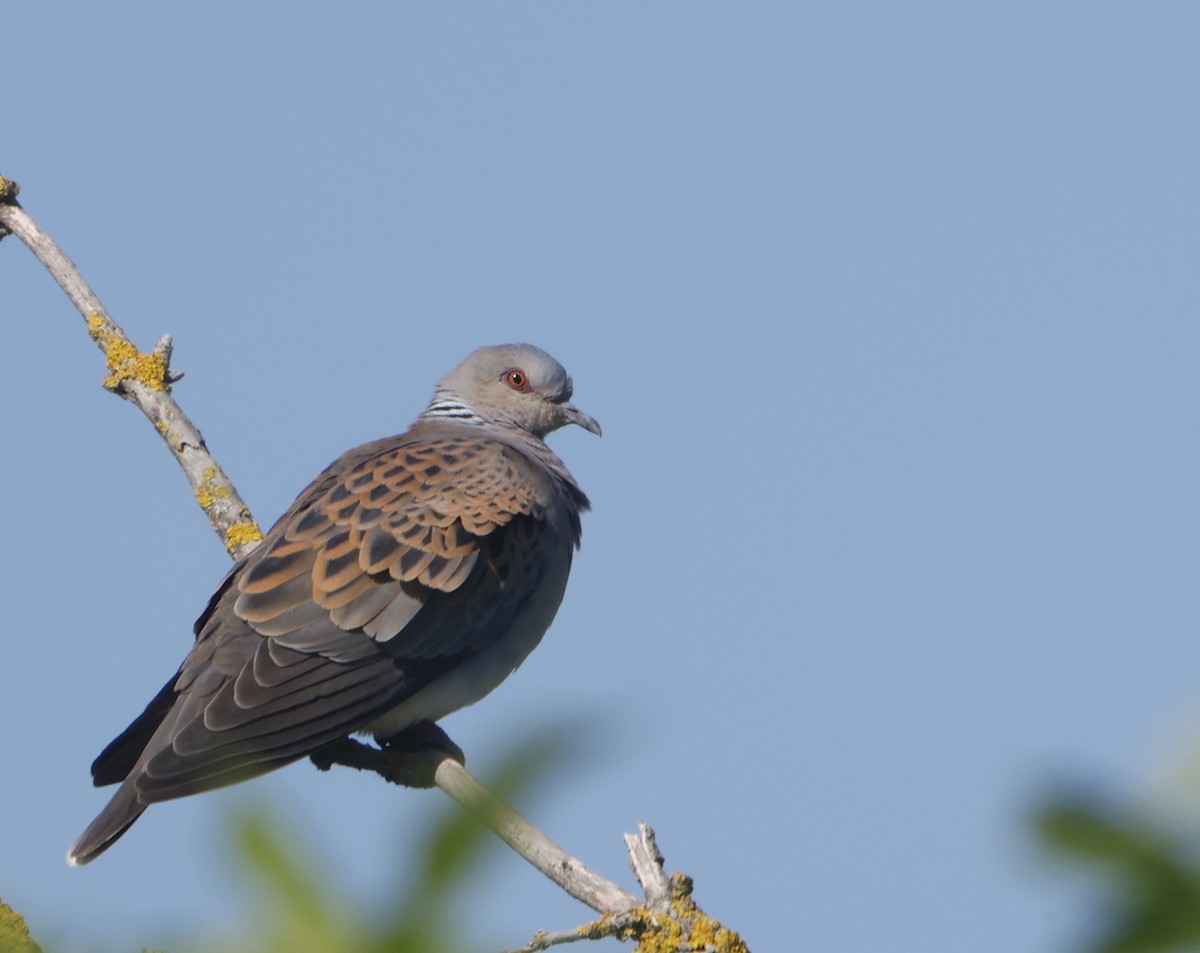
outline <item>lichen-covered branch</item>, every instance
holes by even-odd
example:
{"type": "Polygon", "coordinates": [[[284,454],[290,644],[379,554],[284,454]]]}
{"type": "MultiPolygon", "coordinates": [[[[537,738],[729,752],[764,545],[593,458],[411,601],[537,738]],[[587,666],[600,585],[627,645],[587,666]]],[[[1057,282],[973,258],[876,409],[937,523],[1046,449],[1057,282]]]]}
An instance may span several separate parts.
{"type": "Polygon", "coordinates": [[[146,415],[183,470],[195,496],[228,552],[236,559],[250,552],[263,535],[233,484],[207,448],[201,434],[171,396],[171,385],[180,377],[170,369],[171,341],[168,336],[161,337],[151,352],[141,352],[113,320],[71,260],[17,202],[18,185],[10,179],[0,176],[0,239],[8,232],[19,238],[44,265],[86,321],[88,334],[104,354],[108,373],[101,382],[105,388],[136,405],[146,415]]]}
{"type": "Polygon", "coordinates": [[[578,941],[613,937],[623,941],[634,941],[641,953],[749,953],[748,947],[738,934],[726,928],[703,912],[692,898],[693,881],[685,875],[678,873],[667,876],[652,827],[642,822],[637,834],[625,834],[631,866],[644,890],[646,900],[638,906],[606,914],[597,920],[570,931],[538,932],[526,946],[508,953],[537,953],[550,947],[578,941]]]}
{"type": "Polygon", "coordinates": [[[437,785],[463,807],[476,813],[506,843],[570,895],[598,912],[615,913],[627,910],[637,904],[635,897],[587,867],[540,832],[513,808],[486,789],[460,763],[446,758],[438,765],[435,778],[437,785]]]}

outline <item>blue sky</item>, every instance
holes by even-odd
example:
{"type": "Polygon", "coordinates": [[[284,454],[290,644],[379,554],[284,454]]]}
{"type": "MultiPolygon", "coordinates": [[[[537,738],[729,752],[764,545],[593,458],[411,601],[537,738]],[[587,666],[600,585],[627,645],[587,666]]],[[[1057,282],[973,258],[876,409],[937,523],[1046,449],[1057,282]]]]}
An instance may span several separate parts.
{"type": "MultiPolygon", "coordinates": [[[[758,949],[1066,950],[1082,927],[1082,888],[1037,853],[1026,826],[1030,806],[1060,781],[1106,786],[1150,802],[1195,800],[1178,779],[1195,762],[1200,711],[1197,653],[1200,154],[1198,7],[1184,3],[554,3],[110,5],[16,2],[5,9],[6,89],[0,171],[21,183],[23,203],[76,261],[117,320],[143,348],[169,331],[184,378],[175,391],[261,521],[269,524],[316,471],[349,446],[406,428],[441,375],[477,344],[530,340],[557,356],[575,377],[577,403],[604,424],[604,439],[566,431],[550,441],[594,500],[565,604],[544,643],[504,687],[444,725],[481,768],[515,738],[576,718],[586,726],[577,759],[520,808],[568,849],[629,887],[620,835],[644,818],[656,826],[669,865],[695,877],[699,902],[758,949]]],[[[9,501],[0,569],[5,669],[0,895],[26,914],[41,941],[62,950],[170,947],[237,928],[249,909],[226,850],[229,813],[263,804],[370,909],[406,861],[405,846],[454,806],[436,792],[396,791],[373,778],[297,766],[225,792],[154,807],[112,853],[83,871],[66,868],[62,853],[106,798],[89,786],[88,764],[173,672],[226,558],[144,418],[100,390],[101,360],[66,300],[22,246],[0,243],[0,309],[9,343],[0,496],[9,501]]],[[[588,914],[499,847],[471,885],[470,932],[489,950],[583,922],[588,914]]]]}

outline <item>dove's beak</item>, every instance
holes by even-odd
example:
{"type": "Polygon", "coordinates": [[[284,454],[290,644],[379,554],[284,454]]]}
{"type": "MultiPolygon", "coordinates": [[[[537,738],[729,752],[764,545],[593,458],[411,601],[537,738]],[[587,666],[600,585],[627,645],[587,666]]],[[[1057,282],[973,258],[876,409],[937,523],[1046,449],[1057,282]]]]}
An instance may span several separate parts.
{"type": "Polygon", "coordinates": [[[569,403],[562,408],[567,423],[577,425],[591,433],[600,436],[601,432],[601,426],[595,419],[581,410],[573,404],[569,403]]]}

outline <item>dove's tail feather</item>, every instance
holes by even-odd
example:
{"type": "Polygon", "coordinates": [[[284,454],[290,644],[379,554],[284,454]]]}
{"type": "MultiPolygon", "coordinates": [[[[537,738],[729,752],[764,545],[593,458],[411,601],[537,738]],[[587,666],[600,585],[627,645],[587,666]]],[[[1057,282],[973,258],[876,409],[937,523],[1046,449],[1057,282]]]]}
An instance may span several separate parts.
{"type": "Polygon", "coordinates": [[[178,697],[174,689],[177,676],[172,676],[146,708],[119,736],[107,745],[91,766],[94,785],[98,787],[118,783],[124,780],[134,768],[152,737],[169,714],[178,697]]]}
{"type": "Polygon", "coordinates": [[[69,849],[66,858],[70,866],[81,866],[96,858],[115,842],[141,816],[147,805],[139,800],[133,782],[125,782],[101,812],[69,849]]]}

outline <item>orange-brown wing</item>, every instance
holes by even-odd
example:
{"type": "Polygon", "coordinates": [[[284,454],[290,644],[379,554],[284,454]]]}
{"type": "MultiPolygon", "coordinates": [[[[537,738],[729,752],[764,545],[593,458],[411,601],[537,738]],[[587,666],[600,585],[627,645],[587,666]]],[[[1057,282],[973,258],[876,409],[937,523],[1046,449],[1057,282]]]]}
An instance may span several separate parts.
{"type": "Polygon", "coordinates": [[[474,603],[486,610],[526,555],[548,492],[544,479],[525,458],[504,444],[477,438],[451,437],[405,444],[362,461],[319,487],[311,498],[292,508],[236,580],[234,612],[260,634],[302,650],[330,651],[328,623],[343,631],[360,631],[379,643],[395,639],[435,593],[463,609],[466,625],[479,620],[464,608],[474,603]]]}

